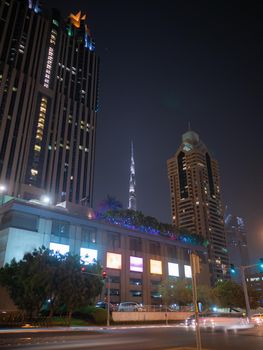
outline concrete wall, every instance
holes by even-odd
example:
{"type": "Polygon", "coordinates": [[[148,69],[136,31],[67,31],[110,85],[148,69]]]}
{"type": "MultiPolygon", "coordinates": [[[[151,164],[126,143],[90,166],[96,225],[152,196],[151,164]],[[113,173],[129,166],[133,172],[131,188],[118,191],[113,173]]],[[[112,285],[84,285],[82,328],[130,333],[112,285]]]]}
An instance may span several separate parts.
{"type": "Polygon", "coordinates": [[[5,312],[16,311],[18,310],[16,306],[14,304],[7,291],[4,287],[0,286],[0,312],[5,311],[5,312]]]}
{"type": "Polygon", "coordinates": [[[190,312],[138,312],[112,312],[112,317],[113,321],[118,322],[123,322],[132,321],[136,322],[145,321],[164,321],[168,320],[177,321],[183,321],[188,317],[194,313],[190,312]]]}

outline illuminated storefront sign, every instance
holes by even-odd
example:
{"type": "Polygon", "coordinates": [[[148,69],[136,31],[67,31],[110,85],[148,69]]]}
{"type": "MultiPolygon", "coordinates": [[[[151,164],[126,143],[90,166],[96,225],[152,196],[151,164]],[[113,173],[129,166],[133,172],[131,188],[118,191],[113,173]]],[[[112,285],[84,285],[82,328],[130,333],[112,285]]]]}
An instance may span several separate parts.
{"type": "Polygon", "coordinates": [[[170,276],[179,277],[179,265],[175,263],[168,262],[168,275],[170,276]]]}
{"type": "Polygon", "coordinates": [[[122,259],[121,254],[118,254],[107,252],[107,260],[106,264],[107,268],[120,269],[121,269],[122,264],[121,257],[122,259]]]}
{"type": "Polygon", "coordinates": [[[184,265],[184,273],[186,278],[192,278],[192,275],[191,266],[187,265],[184,265]]]}
{"type": "Polygon", "coordinates": [[[143,272],[143,258],[138,257],[130,256],[130,271],[141,272],[143,272]]]}
{"type": "Polygon", "coordinates": [[[162,262],[157,260],[154,260],[150,259],[150,273],[153,274],[157,274],[161,275],[162,273],[162,262]]]}
{"type": "Polygon", "coordinates": [[[83,260],[85,264],[91,264],[98,260],[97,259],[98,251],[94,249],[84,248],[80,248],[80,255],[82,262],[83,260]]]}
{"type": "Polygon", "coordinates": [[[51,241],[49,248],[49,249],[64,255],[65,254],[69,252],[69,245],[60,244],[56,243],[52,243],[51,241]]]}

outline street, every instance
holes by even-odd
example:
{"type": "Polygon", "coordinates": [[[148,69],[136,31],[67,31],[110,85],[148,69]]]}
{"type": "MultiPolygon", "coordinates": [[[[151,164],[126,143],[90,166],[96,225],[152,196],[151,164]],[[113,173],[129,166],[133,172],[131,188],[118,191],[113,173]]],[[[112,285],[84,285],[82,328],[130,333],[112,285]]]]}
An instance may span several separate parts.
{"type": "MultiPolygon", "coordinates": [[[[89,349],[126,350],[170,350],[177,349],[181,347],[190,347],[195,348],[195,334],[193,330],[182,327],[174,326],[162,326],[137,327],[123,327],[101,328],[97,327],[92,330],[84,331],[63,331],[49,330],[45,331],[37,330],[28,330],[10,333],[0,332],[0,346],[2,350],[7,349],[17,349],[21,350],[26,349],[50,350],[63,349],[89,349]]],[[[222,332],[224,331],[202,331],[202,349],[221,350],[247,350],[248,348],[252,350],[262,350],[263,338],[263,328],[255,328],[257,329],[222,332]]]]}

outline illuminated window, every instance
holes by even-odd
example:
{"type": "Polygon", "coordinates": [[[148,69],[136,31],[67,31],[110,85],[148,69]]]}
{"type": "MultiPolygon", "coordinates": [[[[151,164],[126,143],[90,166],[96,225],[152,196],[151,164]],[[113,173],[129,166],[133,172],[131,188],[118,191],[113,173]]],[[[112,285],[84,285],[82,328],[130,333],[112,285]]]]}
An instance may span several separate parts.
{"type": "Polygon", "coordinates": [[[158,260],[156,260],[150,259],[150,273],[153,274],[157,274],[161,275],[162,273],[162,262],[158,260]]]}
{"type": "Polygon", "coordinates": [[[31,172],[32,176],[36,176],[38,173],[38,171],[34,169],[31,169],[31,172]]]}
{"type": "Polygon", "coordinates": [[[117,269],[121,269],[121,261],[122,257],[121,254],[118,254],[107,252],[107,258],[106,267],[109,268],[117,269]]]}
{"type": "Polygon", "coordinates": [[[184,273],[186,278],[192,278],[192,275],[191,266],[187,265],[184,265],[184,273]]]}
{"type": "Polygon", "coordinates": [[[143,272],[143,258],[138,257],[130,256],[130,271],[141,272],[143,272]]]}
{"type": "Polygon", "coordinates": [[[84,248],[80,248],[80,255],[82,262],[83,260],[85,264],[91,264],[98,260],[97,259],[98,251],[94,249],[84,248]]]}
{"type": "Polygon", "coordinates": [[[179,277],[179,265],[175,263],[168,262],[168,275],[170,276],[179,277]]]}
{"type": "Polygon", "coordinates": [[[41,151],[41,147],[39,145],[35,145],[34,148],[35,151],[40,152],[41,151]]]}
{"type": "Polygon", "coordinates": [[[51,241],[49,248],[49,249],[64,255],[69,252],[69,245],[67,245],[56,243],[52,243],[51,241]]]}

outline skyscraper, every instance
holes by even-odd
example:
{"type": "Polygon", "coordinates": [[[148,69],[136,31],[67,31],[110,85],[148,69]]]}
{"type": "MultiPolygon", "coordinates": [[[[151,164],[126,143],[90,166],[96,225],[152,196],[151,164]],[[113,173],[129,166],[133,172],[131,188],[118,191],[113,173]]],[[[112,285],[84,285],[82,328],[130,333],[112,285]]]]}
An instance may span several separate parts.
{"type": "Polygon", "coordinates": [[[198,134],[190,130],[183,134],[181,145],[173,157],[167,161],[170,191],[172,218],[173,223],[179,227],[187,229],[190,232],[198,234],[203,236],[209,240],[208,253],[208,258],[210,266],[211,281],[213,285],[217,280],[225,278],[227,274],[228,264],[228,257],[224,227],[223,213],[220,192],[220,183],[218,166],[217,162],[212,156],[208,149],[200,139],[198,134]]]}
{"type": "Polygon", "coordinates": [[[94,51],[95,47],[86,20],[86,16],[80,13],[70,15],[65,21],[56,10],[41,9],[37,0],[5,0],[0,2],[0,150],[0,182],[6,184],[8,194],[28,199],[37,198],[42,194],[50,194],[54,203],[63,201],[91,205],[92,201],[97,101],[98,81],[98,58],[94,51]]]}
{"type": "Polygon", "coordinates": [[[130,171],[129,190],[129,202],[128,209],[135,210],[137,209],[136,204],[136,194],[135,189],[136,191],[135,173],[135,167],[134,156],[133,145],[133,141],[131,144],[131,156],[130,171]]]}
{"type": "MultiPolygon", "coordinates": [[[[229,214],[225,216],[225,225],[226,237],[227,247],[229,254],[229,261],[236,266],[241,266],[239,265],[245,266],[249,265],[249,258],[247,240],[247,233],[244,219],[240,217],[232,215],[233,214],[229,214]]],[[[240,275],[238,273],[235,275],[230,276],[235,279],[240,280],[240,275]]]]}

